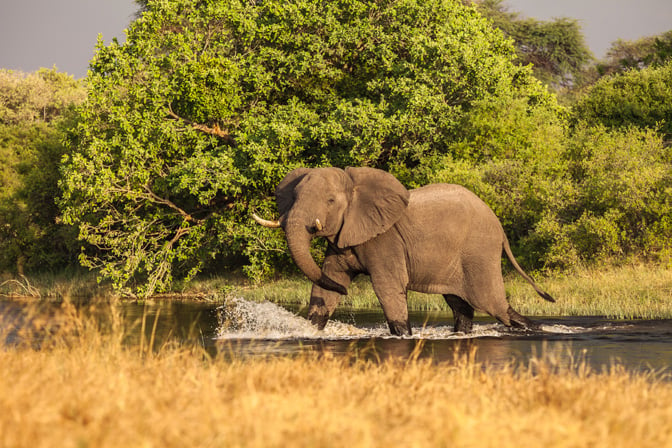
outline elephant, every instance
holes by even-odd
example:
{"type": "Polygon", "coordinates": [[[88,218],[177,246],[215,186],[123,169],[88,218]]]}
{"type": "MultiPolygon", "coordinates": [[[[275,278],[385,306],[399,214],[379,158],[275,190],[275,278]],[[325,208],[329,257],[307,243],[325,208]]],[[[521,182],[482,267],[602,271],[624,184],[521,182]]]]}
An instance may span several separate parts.
{"type": "Polygon", "coordinates": [[[400,336],[413,334],[408,316],[407,295],[408,290],[442,295],[454,314],[454,332],[471,332],[475,310],[488,313],[508,327],[535,329],[539,326],[514,310],[506,300],[501,261],[503,252],[517,272],[528,282],[542,298],[554,302],[553,297],[539,288],[519,265],[513,255],[503,228],[495,214],[478,196],[462,186],[451,184],[431,184],[409,191],[391,173],[370,167],[326,168],[298,168],[288,173],[276,188],[275,195],[280,218],[274,221],[263,219],[253,213],[252,217],[261,225],[284,230],[290,254],[297,266],[313,282],[307,318],[322,331],[354,277],[360,274],[368,275],[382,308],[391,333],[400,336]],[[317,237],[327,238],[327,248],[321,269],[310,254],[311,240],[317,237]]]}

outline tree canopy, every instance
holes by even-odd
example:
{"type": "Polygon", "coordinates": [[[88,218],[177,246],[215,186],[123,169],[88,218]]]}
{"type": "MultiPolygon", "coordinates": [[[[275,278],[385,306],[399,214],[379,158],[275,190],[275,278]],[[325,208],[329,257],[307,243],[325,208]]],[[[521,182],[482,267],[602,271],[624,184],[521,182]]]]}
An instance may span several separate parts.
{"type": "Polygon", "coordinates": [[[62,116],[72,105],[82,103],[86,96],[86,92],[81,83],[65,73],[59,73],[56,68],[48,69],[43,68],[34,73],[26,73],[4,69],[0,69],[0,123],[7,125],[28,124],[39,122],[49,122],[62,116]]]}
{"type": "Polygon", "coordinates": [[[25,269],[49,269],[73,263],[76,259],[77,245],[70,229],[55,222],[59,213],[55,201],[58,194],[58,167],[64,148],[61,141],[64,137],[66,121],[70,119],[73,107],[83,101],[86,96],[86,90],[82,83],[54,69],[41,69],[33,74],[0,69],[0,272],[7,270],[23,275],[25,269]]]}
{"type": "Polygon", "coordinates": [[[633,69],[602,78],[595,83],[577,102],[574,108],[575,119],[614,128],[621,128],[633,126],[644,128],[659,129],[664,135],[668,143],[672,142],[672,59],[661,65],[654,65],[641,70],[633,69]]]}
{"type": "Polygon", "coordinates": [[[99,270],[119,287],[130,286],[138,279],[145,294],[168,286],[173,275],[192,275],[210,263],[246,259],[248,274],[261,275],[286,258],[282,238],[250,225],[249,208],[273,214],[272,191],[283,175],[296,166],[373,166],[389,170],[411,187],[431,180],[437,161],[454,160],[476,161],[528,156],[533,141],[522,135],[504,144],[498,138],[510,132],[478,118],[486,113],[495,120],[504,116],[521,124],[559,119],[555,100],[532,75],[531,70],[516,63],[513,45],[473,8],[454,0],[427,1],[397,0],[387,2],[298,0],[257,2],[235,1],[146,1],[145,12],[130,26],[125,43],[98,44],[87,81],[90,88],[64,169],[62,208],[66,222],[79,226],[80,238],[89,244],[80,261],[99,270]]]}

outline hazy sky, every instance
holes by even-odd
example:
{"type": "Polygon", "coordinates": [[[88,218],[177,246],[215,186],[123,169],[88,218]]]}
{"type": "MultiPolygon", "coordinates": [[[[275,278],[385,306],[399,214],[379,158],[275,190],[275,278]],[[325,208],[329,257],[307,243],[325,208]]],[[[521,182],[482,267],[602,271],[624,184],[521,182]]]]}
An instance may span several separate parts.
{"type": "Polygon", "coordinates": [[[85,76],[89,61],[93,56],[98,34],[102,35],[107,44],[115,37],[125,41],[124,29],[131,23],[138,8],[133,0],[0,0],[0,68],[14,69],[30,72],[42,67],[56,67],[79,78],[85,76]]]}
{"type": "MultiPolygon", "coordinates": [[[[56,67],[79,78],[85,76],[89,61],[93,55],[94,47],[99,32],[108,44],[115,36],[123,41],[125,37],[124,30],[133,19],[137,7],[133,0],[0,0],[0,67],[32,72],[41,67],[56,67]]],[[[510,10],[520,12],[525,16],[546,19],[565,17],[578,19],[589,46],[596,57],[603,57],[611,42],[619,38],[630,40],[663,32],[672,29],[672,0],[506,0],[510,10]]]]}
{"type": "Polygon", "coordinates": [[[578,19],[587,43],[591,50],[597,58],[603,58],[611,43],[618,39],[632,40],[661,33],[672,29],[672,0],[504,0],[511,12],[519,12],[526,17],[532,17],[545,20],[564,17],[578,19]]]}

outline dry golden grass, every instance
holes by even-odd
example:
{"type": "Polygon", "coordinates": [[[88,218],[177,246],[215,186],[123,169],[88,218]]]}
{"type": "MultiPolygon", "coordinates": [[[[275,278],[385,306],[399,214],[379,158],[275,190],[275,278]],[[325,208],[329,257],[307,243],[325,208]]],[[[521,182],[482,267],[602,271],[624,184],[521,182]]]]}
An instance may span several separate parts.
{"type": "Polygon", "coordinates": [[[277,447],[363,447],[386,446],[435,447],[655,447],[672,446],[672,383],[657,375],[629,373],[618,367],[599,373],[578,362],[567,362],[562,353],[548,354],[526,366],[491,367],[475,362],[473,356],[456,356],[455,362],[436,365],[428,361],[389,361],[377,364],[353,358],[304,356],[300,358],[228,359],[224,356],[211,358],[200,349],[168,346],[150,351],[150,341],[132,348],[122,344],[123,331],[114,325],[101,329],[67,305],[39,349],[24,346],[0,349],[0,447],[277,447]]]}

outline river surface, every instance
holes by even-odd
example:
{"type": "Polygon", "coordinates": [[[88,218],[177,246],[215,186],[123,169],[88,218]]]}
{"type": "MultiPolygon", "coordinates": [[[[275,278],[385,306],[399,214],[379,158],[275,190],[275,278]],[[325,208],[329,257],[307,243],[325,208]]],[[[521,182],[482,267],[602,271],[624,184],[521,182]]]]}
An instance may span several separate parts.
{"type": "MultiPolygon", "coordinates": [[[[535,318],[542,326],[542,331],[510,330],[489,317],[476,318],[473,332],[468,334],[452,332],[452,314],[448,311],[433,312],[419,311],[409,313],[414,334],[410,337],[395,337],[390,335],[381,310],[360,311],[339,308],[324,330],[319,332],[305,319],[306,309],[279,306],[270,302],[257,303],[233,298],[225,305],[169,301],[150,304],[122,303],[113,306],[127,334],[127,344],[140,344],[144,319],[145,344],[154,336],[155,349],[166,343],[198,344],[213,354],[236,357],[290,356],[308,352],[338,356],[355,356],[378,361],[390,358],[429,358],[437,362],[449,362],[455,359],[455,355],[468,353],[475,349],[475,360],[491,364],[527,364],[532,357],[551,356],[554,362],[575,365],[583,361],[599,372],[617,363],[635,371],[654,371],[672,374],[672,320],[613,320],[601,317],[561,317],[535,318]]],[[[26,303],[0,299],[0,333],[6,345],[16,344],[26,337],[21,330],[30,325],[37,329],[29,334],[39,342],[41,327],[50,332],[59,325],[59,304],[43,305],[38,311],[26,303]],[[51,328],[49,322],[57,322],[51,328]]]]}

